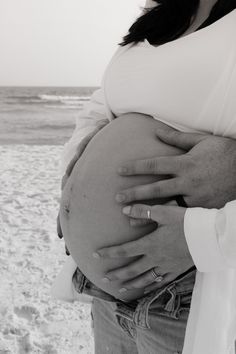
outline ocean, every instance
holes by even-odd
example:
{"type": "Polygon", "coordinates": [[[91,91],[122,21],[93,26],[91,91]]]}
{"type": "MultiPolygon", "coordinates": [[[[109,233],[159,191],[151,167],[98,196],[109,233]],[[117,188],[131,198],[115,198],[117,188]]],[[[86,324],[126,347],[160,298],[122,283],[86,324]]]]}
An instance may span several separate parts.
{"type": "Polygon", "coordinates": [[[79,112],[90,98],[96,87],[0,87],[0,144],[13,144],[46,145],[61,145],[65,143],[71,135],[75,126],[75,121],[79,112]]]}

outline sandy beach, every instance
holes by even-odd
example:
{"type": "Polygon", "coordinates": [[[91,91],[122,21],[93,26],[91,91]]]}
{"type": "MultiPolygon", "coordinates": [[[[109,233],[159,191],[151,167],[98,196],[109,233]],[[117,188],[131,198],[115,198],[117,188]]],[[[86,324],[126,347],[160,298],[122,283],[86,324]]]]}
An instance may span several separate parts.
{"type": "Polygon", "coordinates": [[[64,303],[51,298],[50,289],[53,280],[58,273],[66,259],[63,242],[58,239],[56,232],[56,220],[60,190],[60,181],[59,164],[62,147],[45,145],[1,145],[0,150],[0,179],[1,189],[0,196],[1,212],[0,263],[0,275],[1,279],[0,298],[0,354],[22,354],[26,353],[63,354],[93,354],[93,342],[90,321],[90,305],[79,303],[64,303]]]}

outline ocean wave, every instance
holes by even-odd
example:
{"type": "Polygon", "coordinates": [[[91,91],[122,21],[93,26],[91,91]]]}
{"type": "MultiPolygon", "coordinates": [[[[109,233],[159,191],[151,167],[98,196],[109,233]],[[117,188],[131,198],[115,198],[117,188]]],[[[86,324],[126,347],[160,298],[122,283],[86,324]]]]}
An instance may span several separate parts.
{"type": "Polygon", "coordinates": [[[90,97],[88,96],[78,96],[60,95],[38,94],[40,95],[35,95],[29,96],[31,95],[19,96],[11,96],[6,98],[5,102],[11,105],[18,104],[42,104],[53,105],[57,104],[58,105],[73,106],[77,105],[79,107],[83,106],[84,103],[89,101],[90,97]]]}
{"type": "Polygon", "coordinates": [[[78,102],[77,104],[73,104],[59,105],[61,104],[56,105],[52,103],[53,104],[50,104],[47,102],[48,103],[43,106],[46,108],[53,109],[68,110],[68,109],[71,110],[75,109],[76,110],[82,110],[84,106],[84,103],[80,103],[78,102]]]}
{"type": "Polygon", "coordinates": [[[60,102],[69,101],[88,101],[89,99],[89,97],[87,96],[75,96],[57,95],[51,95],[43,94],[38,96],[41,100],[46,101],[62,101],[60,102]]]}

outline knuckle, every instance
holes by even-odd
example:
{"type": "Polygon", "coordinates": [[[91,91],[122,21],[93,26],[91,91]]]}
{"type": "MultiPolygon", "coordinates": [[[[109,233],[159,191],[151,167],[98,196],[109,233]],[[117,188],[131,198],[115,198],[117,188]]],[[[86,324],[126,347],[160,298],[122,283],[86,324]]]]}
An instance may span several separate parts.
{"type": "Polygon", "coordinates": [[[181,168],[185,170],[186,170],[186,169],[190,171],[194,170],[197,166],[197,164],[196,157],[195,159],[192,155],[188,154],[190,155],[187,154],[184,159],[180,159],[181,162],[180,167],[181,168]]]}
{"type": "Polygon", "coordinates": [[[127,253],[125,249],[123,248],[118,248],[118,249],[114,251],[114,255],[118,257],[125,257],[127,253]]]}
{"type": "Polygon", "coordinates": [[[157,183],[155,183],[155,185],[154,183],[152,187],[153,191],[153,196],[159,198],[157,197],[161,197],[161,188],[159,184],[157,183]]]}
{"type": "Polygon", "coordinates": [[[132,289],[139,289],[144,287],[145,285],[143,281],[139,280],[136,281],[131,283],[128,288],[131,290],[132,289]]]}
{"type": "Polygon", "coordinates": [[[124,166],[124,167],[126,171],[124,171],[128,174],[132,174],[131,175],[136,173],[137,169],[138,171],[138,166],[137,162],[130,162],[128,165],[124,166]]]}
{"type": "Polygon", "coordinates": [[[98,254],[102,257],[107,258],[111,257],[114,252],[112,250],[108,249],[101,249],[103,250],[99,250],[98,254]]]}
{"type": "Polygon", "coordinates": [[[122,164],[121,171],[122,172],[126,174],[135,174],[135,173],[137,170],[138,166],[138,162],[136,161],[127,161],[126,163],[122,164]]]}
{"type": "Polygon", "coordinates": [[[182,193],[183,193],[187,190],[188,186],[188,180],[187,180],[184,178],[175,178],[172,182],[172,189],[177,191],[176,192],[177,194],[182,193]]]}
{"type": "Polygon", "coordinates": [[[198,186],[201,186],[201,177],[196,175],[195,176],[191,176],[191,179],[189,181],[191,185],[191,187],[195,189],[196,187],[196,189],[200,187],[198,186]]]}
{"type": "Polygon", "coordinates": [[[106,274],[106,276],[110,281],[119,280],[121,279],[120,274],[119,272],[110,272],[106,274]]]}
{"type": "Polygon", "coordinates": [[[137,193],[135,188],[132,188],[132,189],[125,191],[124,196],[125,194],[125,200],[127,201],[131,201],[136,199],[136,195],[137,193]]]}
{"type": "Polygon", "coordinates": [[[133,269],[129,269],[124,273],[125,277],[130,278],[134,278],[137,274],[137,272],[133,269]]]}
{"type": "Polygon", "coordinates": [[[145,166],[147,170],[148,171],[154,173],[157,171],[157,163],[156,159],[152,158],[153,159],[149,159],[145,161],[145,166]]]}

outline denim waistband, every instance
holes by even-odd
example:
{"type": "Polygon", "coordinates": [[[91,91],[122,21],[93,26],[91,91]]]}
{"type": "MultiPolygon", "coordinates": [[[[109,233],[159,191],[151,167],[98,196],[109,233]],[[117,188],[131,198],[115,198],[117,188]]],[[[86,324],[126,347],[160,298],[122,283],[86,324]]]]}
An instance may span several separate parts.
{"type": "Polygon", "coordinates": [[[196,268],[194,266],[166,286],[162,288],[152,292],[141,298],[128,303],[120,301],[96,286],[86,278],[84,274],[77,268],[72,280],[76,291],[81,294],[83,293],[100,299],[106,301],[116,303],[116,315],[127,319],[134,322],[138,326],[142,328],[150,328],[148,320],[148,314],[155,301],[155,304],[159,305],[158,312],[173,318],[178,318],[178,314],[180,303],[180,296],[192,292],[194,286],[196,273],[196,268]]]}
{"type": "Polygon", "coordinates": [[[81,269],[77,268],[73,276],[72,280],[75,290],[80,294],[84,294],[104,300],[105,301],[114,302],[118,301],[113,296],[105,292],[92,283],[80,270],[81,269]]]}
{"type": "Polygon", "coordinates": [[[182,276],[177,279],[169,284],[165,287],[157,290],[136,301],[136,306],[134,306],[134,303],[124,303],[119,300],[116,304],[116,309],[115,311],[116,315],[127,319],[133,322],[136,326],[141,328],[146,329],[150,328],[148,317],[149,312],[151,307],[154,302],[158,302],[159,307],[158,312],[165,316],[165,315],[172,318],[178,319],[178,314],[180,307],[180,301],[181,295],[187,294],[192,292],[194,286],[196,273],[196,269],[195,267],[189,271],[182,276]]]}

